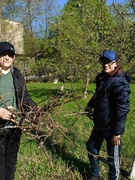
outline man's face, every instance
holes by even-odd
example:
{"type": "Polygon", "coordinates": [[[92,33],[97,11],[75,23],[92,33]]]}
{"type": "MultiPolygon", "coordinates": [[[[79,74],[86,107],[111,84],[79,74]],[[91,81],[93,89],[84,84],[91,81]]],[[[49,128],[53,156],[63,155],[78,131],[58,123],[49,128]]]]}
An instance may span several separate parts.
{"type": "Polygon", "coordinates": [[[106,58],[104,58],[101,62],[103,71],[106,73],[112,73],[110,72],[114,71],[117,66],[117,62],[114,60],[115,61],[110,61],[106,58]]]}
{"type": "Polygon", "coordinates": [[[11,52],[9,51],[5,51],[4,53],[0,55],[0,67],[4,70],[8,70],[12,65],[14,61],[15,57],[15,55],[11,52]]]}

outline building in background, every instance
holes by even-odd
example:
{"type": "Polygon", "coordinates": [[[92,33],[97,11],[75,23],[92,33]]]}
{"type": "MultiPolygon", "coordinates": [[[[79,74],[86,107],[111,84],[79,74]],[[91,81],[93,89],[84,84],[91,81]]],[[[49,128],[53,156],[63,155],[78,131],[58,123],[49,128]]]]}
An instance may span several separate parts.
{"type": "Polygon", "coordinates": [[[14,46],[16,51],[16,54],[21,55],[25,54],[24,53],[24,39],[23,35],[24,31],[23,24],[19,22],[6,19],[2,19],[1,17],[0,22],[0,41],[7,41],[11,42],[14,46]]]}

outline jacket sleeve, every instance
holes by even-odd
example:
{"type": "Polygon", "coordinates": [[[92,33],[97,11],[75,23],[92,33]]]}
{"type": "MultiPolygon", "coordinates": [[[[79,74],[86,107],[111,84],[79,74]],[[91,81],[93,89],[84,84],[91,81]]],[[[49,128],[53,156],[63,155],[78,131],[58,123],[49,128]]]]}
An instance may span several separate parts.
{"type": "Polygon", "coordinates": [[[93,110],[94,104],[94,94],[91,99],[89,101],[86,107],[85,106],[85,111],[87,114],[87,116],[91,118],[93,115],[92,108],[93,110]]]}
{"type": "Polygon", "coordinates": [[[95,96],[96,94],[94,92],[94,94],[91,98],[87,104],[87,107],[93,108],[94,106],[94,102],[95,96]]]}
{"type": "Polygon", "coordinates": [[[113,126],[113,131],[114,135],[119,135],[123,134],[125,129],[125,125],[126,117],[128,113],[130,108],[130,104],[129,99],[130,89],[127,81],[122,78],[115,80],[116,83],[114,83],[112,92],[113,100],[114,115],[113,126]]]}
{"type": "Polygon", "coordinates": [[[102,74],[103,73],[101,73],[97,75],[95,79],[96,85],[95,93],[93,95],[87,104],[86,108],[90,108],[93,109],[94,107],[94,102],[96,95],[96,90],[99,83],[99,79],[102,74]]]}
{"type": "Polygon", "coordinates": [[[15,87],[17,91],[17,95],[15,96],[19,99],[17,100],[18,102],[18,106],[21,106],[25,108],[25,109],[29,109],[28,108],[37,106],[37,105],[31,98],[29,94],[25,84],[25,80],[20,70],[16,69],[15,70],[14,77],[14,81],[15,87]]]}

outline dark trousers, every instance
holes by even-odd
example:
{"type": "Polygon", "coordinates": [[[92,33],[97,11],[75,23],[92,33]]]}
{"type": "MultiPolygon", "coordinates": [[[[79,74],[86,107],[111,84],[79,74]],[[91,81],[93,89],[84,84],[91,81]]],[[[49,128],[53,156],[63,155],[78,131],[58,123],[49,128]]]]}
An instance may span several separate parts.
{"type": "Polygon", "coordinates": [[[109,180],[118,180],[119,175],[119,171],[120,167],[119,168],[120,162],[120,149],[121,147],[116,145],[116,146],[113,145],[111,141],[112,137],[112,134],[111,129],[107,129],[101,130],[97,129],[93,129],[89,139],[86,144],[88,152],[88,156],[90,161],[91,171],[91,176],[99,176],[100,169],[99,168],[99,158],[94,156],[89,153],[91,153],[95,155],[99,155],[100,149],[103,141],[105,138],[106,142],[108,155],[109,173],[109,180]]]}
{"type": "Polygon", "coordinates": [[[14,179],[15,169],[17,168],[15,168],[17,161],[17,156],[19,148],[21,135],[21,131],[18,129],[7,129],[3,130],[0,130],[0,180],[12,180],[14,179]]]}

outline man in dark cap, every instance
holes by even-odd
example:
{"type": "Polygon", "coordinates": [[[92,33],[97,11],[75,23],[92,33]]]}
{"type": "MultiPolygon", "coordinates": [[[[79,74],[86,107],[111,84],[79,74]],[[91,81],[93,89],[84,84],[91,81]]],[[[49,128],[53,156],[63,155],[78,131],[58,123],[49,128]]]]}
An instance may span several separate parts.
{"type": "Polygon", "coordinates": [[[24,108],[25,110],[26,105],[30,107],[37,107],[36,103],[31,99],[29,95],[25,86],[25,82],[20,70],[16,68],[13,67],[13,63],[15,59],[15,51],[14,47],[11,43],[7,42],[0,42],[0,96],[0,180],[14,180],[15,168],[17,161],[17,155],[19,148],[20,141],[21,135],[21,130],[18,128],[13,128],[14,124],[15,125],[12,121],[13,120],[19,121],[20,119],[16,117],[12,111],[16,112],[21,109],[19,108],[24,108]]]}
{"type": "Polygon", "coordinates": [[[103,54],[99,59],[101,63],[102,67],[102,72],[96,76],[96,86],[95,93],[89,101],[85,110],[88,114],[88,115],[92,113],[93,108],[93,118],[94,126],[91,133],[90,137],[86,144],[88,152],[88,156],[90,161],[90,165],[91,169],[90,168],[91,178],[88,180],[100,180],[99,160],[98,156],[100,151],[103,140],[105,139],[107,147],[108,156],[109,172],[109,180],[118,180],[120,168],[120,159],[121,137],[124,132],[125,126],[126,116],[129,111],[129,98],[130,90],[129,85],[130,79],[128,74],[122,71],[122,70],[118,63],[118,59],[115,51],[111,50],[106,50],[103,54]]]}

